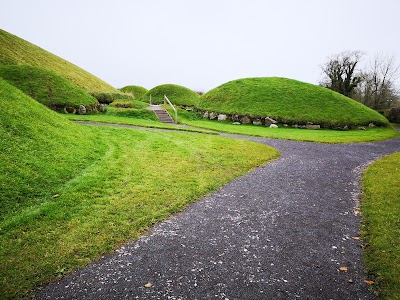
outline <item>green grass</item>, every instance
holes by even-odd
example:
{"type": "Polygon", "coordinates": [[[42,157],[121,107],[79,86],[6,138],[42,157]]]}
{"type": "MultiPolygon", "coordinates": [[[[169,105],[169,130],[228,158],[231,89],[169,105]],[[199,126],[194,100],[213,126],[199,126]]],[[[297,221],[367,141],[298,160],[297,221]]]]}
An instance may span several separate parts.
{"type": "Polygon", "coordinates": [[[185,87],[179,85],[171,84],[164,84],[153,88],[144,95],[142,99],[145,102],[149,102],[150,96],[151,95],[153,105],[154,104],[160,104],[164,103],[164,95],[166,95],[173,105],[182,106],[196,106],[200,97],[197,93],[185,87]]]}
{"type": "Polygon", "coordinates": [[[190,134],[178,132],[171,133],[79,125],[71,123],[62,116],[48,109],[5,82],[0,81],[0,168],[0,245],[0,293],[3,299],[14,299],[32,295],[33,290],[112,251],[128,240],[137,238],[155,223],[184,208],[190,203],[213,191],[226,182],[278,156],[277,151],[264,145],[209,135],[190,134]]]}
{"type": "Polygon", "coordinates": [[[192,126],[221,132],[254,136],[301,141],[327,143],[347,143],[364,142],[379,141],[394,138],[400,136],[400,133],[389,127],[384,127],[366,128],[366,130],[356,130],[358,129],[343,131],[326,129],[312,130],[286,127],[274,128],[269,128],[264,126],[246,125],[232,125],[231,123],[206,120],[188,120],[182,115],[180,121],[185,124],[192,126]]]}
{"type": "Polygon", "coordinates": [[[362,234],[363,242],[367,245],[364,251],[364,258],[370,278],[377,282],[374,288],[380,299],[400,299],[400,152],[387,156],[379,160],[366,169],[363,175],[363,192],[361,205],[362,217],[362,234]]]}
{"type": "Polygon", "coordinates": [[[93,106],[98,103],[96,99],[88,94],[85,90],[79,88],[52,71],[42,68],[24,65],[15,65],[1,66],[0,64],[0,77],[2,78],[31,97],[50,108],[59,109],[63,108],[67,106],[76,108],[81,105],[88,106],[93,106]]]}
{"type": "Polygon", "coordinates": [[[119,93],[119,91],[110,85],[95,76],[73,64],[37,46],[18,37],[0,29],[0,65],[28,65],[41,67],[51,70],[60,75],[70,82],[77,86],[81,87],[87,91],[95,91],[119,93]]]}
{"type": "Polygon", "coordinates": [[[150,104],[137,100],[119,99],[120,100],[115,100],[109,105],[113,107],[126,108],[143,109],[148,107],[149,105],[150,104]]]}
{"type": "Polygon", "coordinates": [[[109,107],[107,107],[106,114],[106,115],[120,117],[126,117],[140,119],[155,121],[155,122],[159,122],[159,121],[154,112],[146,109],[123,108],[109,107]]]}
{"type": "Polygon", "coordinates": [[[133,85],[129,85],[131,86],[126,86],[122,88],[118,89],[122,92],[126,93],[130,93],[134,98],[135,99],[139,100],[143,98],[143,96],[149,91],[145,88],[140,86],[133,85]]]}
{"type": "Polygon", "coordinates": [[[303,124],[310,122],[329,128],[346,125],[350,126],[367,125],[371,122],[380,126],[389,126],[388,121],[382,115],[351,99],[327,89],[318,86],[289,79],[271,77],[273,78],[250,78],[231,81],[220,86],[212,90],[201,96],[198,106],[201,110],[215,111],[220,113],[246,115],[254,117],[262,117],[269,116],[279,120],[280,123],[297,124],[303,124]]]}
{"type": "Polygon", "coordinates": [[[40,197],[53,195],[56,191],[58,186],[74,177],[91,164],[93,160],[103,155],[106,150],[101,148],[102,143],[86,137],[94,134],[91,128],[82,128],[70,122],[24,94],[19,90],[0,79],[0,150],[0,179],[0,218],[9,213],[14,214],[21,207],[35,203],[34,196],[40,197]],[[47,165],[42,165],[42,161],[48,161],[47,165]]]}

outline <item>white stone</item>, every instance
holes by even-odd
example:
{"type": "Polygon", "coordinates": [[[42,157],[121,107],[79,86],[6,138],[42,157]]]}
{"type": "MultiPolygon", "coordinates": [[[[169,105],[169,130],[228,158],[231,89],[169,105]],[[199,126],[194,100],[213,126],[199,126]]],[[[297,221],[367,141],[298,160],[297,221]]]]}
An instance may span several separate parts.
{"type": "Polygon", "coordinates": [[[271,128],[277,128],[279,127],[275,124],[272,124],[268,127],[271,128]]]}
{"type": "Polygon", "coordinates": [[[227,120],[227,115],[223,114],[219,114],[218,117],[218,121],[223,121],[227,120]]]}

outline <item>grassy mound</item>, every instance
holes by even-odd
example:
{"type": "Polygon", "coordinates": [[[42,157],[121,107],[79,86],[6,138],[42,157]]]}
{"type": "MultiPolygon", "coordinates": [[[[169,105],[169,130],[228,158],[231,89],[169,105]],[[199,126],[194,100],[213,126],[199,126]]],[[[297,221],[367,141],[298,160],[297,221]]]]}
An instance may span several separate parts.
{"type": "Polygon", "coordinates": [[[142,97],[149,91],[145,88],[140,86],[132,85],[130,86],[126,86],[120,89],[119,90],[124,93],[128,93],[132,94],[133,98],[138,100],[142,99],[142,97]]]}
{"type": "Polygon", "coordinates": [[[62,77],[52,71],[42,68],[24,65],[9,65],[7,66],[0,66],[0,77],[2,78],[34,99],[50,108],[59,109],[66,107],[78,107],[82,105],[91,107],[98,103],[96,99],[88,94],[85,90],[79,88],[67,81],[62,77]]]}
{"type": "Polygon", "coordinates": [[[49,197],[57,193],[58,187],[80,173],[82,169],[86,167],[91,160],[99,156],[100,142],[89,138],[90,128],[82,128],[43,106],[14,87],[0,79],[0,150],[0,187],[0,220],[6,215],[14,213],[21,207],[25,207],[35,203],[36,197],[45,196],[49,197]]]}
{"type": "Polygon", "coordinates": [[[220,86],[204,94],[200,99],[199,108],[203,110],[215,111],[220,113],[246,115],[253,117],[261,117],[270,116],[282,123],[295,124],[305,124],[309,122],[315,123],[327,128],[348,125],[348,126],[367,125],[370,123],[380,126],[389,126],[388,121],[378,113],[355,101],[342,95],[325,88],[310,84],[290,79],[271,77],[273,78],[249,78],[231,81],[220,86]]]}
{"type": "Polygon", "coordinates": [[[126,108],[108,107],[106,111],[106,115],[113,116],[134,118],[147,120],[158,121],[158,119],[154,113],[155,112],[145,109],[126,108]]]}
{"type": "Polygon", "coordinates": [[[153,88],[146,93],[143,97],[143,101],[148,102],[151,94],[153,104],[160,104],[164,102],[164,95],[166,95],[171,102],[175,105],[182,106],[196,106],[198,101],[200,97],[197,93],[185,87],[173,84],[164,84],[153,88]]]}
{"type": "Polygon", "coordinates": [[[97,91],[118,93],[118,91],[110,85],[95,76],[73,64],[51,53],[18,37],[0,29],[0,65],[28,65],[37,66],[52,70],[72,83],[89,91],[97,91]]]}

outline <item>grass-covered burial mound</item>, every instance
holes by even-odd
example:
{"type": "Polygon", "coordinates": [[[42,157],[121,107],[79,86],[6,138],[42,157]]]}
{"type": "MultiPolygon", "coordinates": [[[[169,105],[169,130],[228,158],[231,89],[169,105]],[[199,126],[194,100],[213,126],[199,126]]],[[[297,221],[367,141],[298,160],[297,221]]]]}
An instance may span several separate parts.
{"type": "Polygon", "coordinates": [[[326,128],[365,126],[371,123],[377,126],[387,126],[390,122],[377,112],[345,96],[325,88],[311,84],[284,78],[269,77],[265,78],[248,78],[231,81],[213,89],[201,96],[198,107],[202,110],[228,114],[246,115],[255,118],[263,118],[267,116],[276,119],[279,123],[300,124],[314,123],[326,128]]]}

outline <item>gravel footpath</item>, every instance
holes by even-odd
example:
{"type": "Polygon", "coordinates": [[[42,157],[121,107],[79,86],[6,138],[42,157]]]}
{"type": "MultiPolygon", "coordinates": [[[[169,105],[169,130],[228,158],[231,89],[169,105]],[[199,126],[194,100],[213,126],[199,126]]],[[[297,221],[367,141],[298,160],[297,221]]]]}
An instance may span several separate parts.
{"type": "MultiPolygon", "coordinates": [[[[320,144],[247,137],[246,139],[273,146],[281,152],[281,158],[255,170],[229,183],[213,194],[193,204],[186,210],[157,225],[146,235],[118,249],[114,254],[106,256],[82,270],[63,278],[58,282],[45,288],[37,295],[37,299],[361,299],[374,299],[364,281],[365,277],[361,256],[360,242],[352,238],[359,236],[360,218],[357,214],[361,173],[368,164],[386,154],[400,151],[400,138],[376,143],[352,144],[320,144]],[[340,271],[339,267],[347,267],[348,271],[340,271]]],[[[227,134],[231,137],[244,138],[227,134]]]]}

